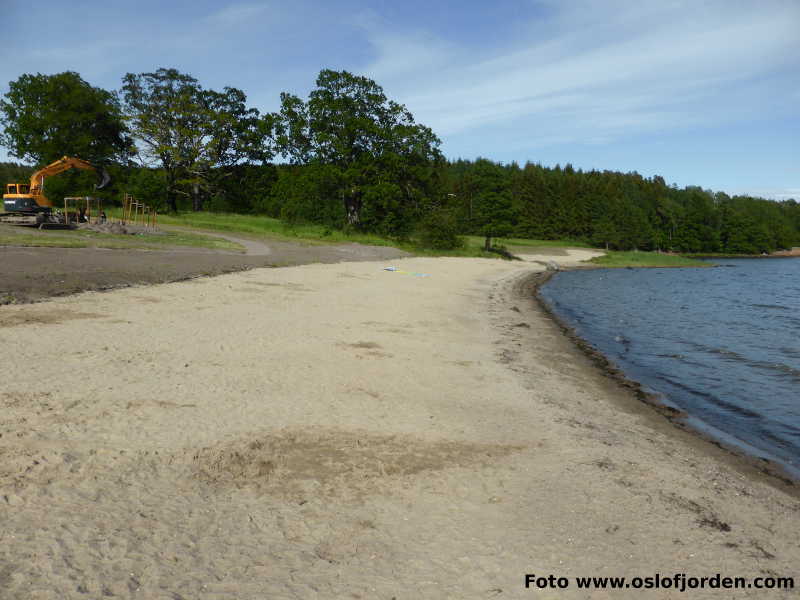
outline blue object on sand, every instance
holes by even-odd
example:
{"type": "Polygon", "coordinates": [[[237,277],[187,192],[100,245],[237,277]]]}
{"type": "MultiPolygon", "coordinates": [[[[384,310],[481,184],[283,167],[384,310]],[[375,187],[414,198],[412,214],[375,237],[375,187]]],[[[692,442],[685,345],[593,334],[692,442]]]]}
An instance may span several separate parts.
{"type": "Polygon", "coordinates": [[[407,274],[419,277],[427,277],[430,275],[423,273],[410,272],[401,270],[393,266],[389,266],[391,267],[386,267],[382,270],[393,272],[395,272],[403,274],[407,274]]]}

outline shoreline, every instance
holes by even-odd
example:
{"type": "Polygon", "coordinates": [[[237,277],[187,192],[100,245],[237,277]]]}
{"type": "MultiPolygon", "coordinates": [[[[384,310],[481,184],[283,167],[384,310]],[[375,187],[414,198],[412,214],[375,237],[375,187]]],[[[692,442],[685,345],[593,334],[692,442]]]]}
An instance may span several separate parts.
{"type": "MultiPolygon", "coordinates": [[[[708,432],[690,425],[686,420],[690,415],[683,410],[666,404],[660,399],[659,394],[647,391],[641,383],[629,377],[615,363],[588,341],[578,334],[575,329],[553,310],[551,306],[541,297],[539,290],[556,272],[533,273],[522,286],[530,293],[532,300],[561,330],[563,334],[607,376],[624,388],[631,391],[643,404],[651,408],[678,429],[689,432],[704,441],[730,454],[733,464],[738,464],[745,471],[754,470],[778,481],[781,485],[793,490],[800,498],[800,476],[793,474],[776,460],[754,456],[735,444],[728,444],[718,439],[708,432]]],[[[568,267],[561,270],[586,270],[582,267],[568,267]]],[[[641,268],[660,268],[658,267],[637,267],[641,268]]],[[[588,267],[591,269],[604,267],[588,267]]]]}
{"type": "Polygon", "coordinates": [[[703,259],[705,258],[712,259],[716,258],[725,259],[759,259],[782,258],[796,258],[800,257],[800,251],[796,250],[792,250],[790,251],[778,251],[768,254],[707,254],[687,255],[691,258],[703,259]]]}

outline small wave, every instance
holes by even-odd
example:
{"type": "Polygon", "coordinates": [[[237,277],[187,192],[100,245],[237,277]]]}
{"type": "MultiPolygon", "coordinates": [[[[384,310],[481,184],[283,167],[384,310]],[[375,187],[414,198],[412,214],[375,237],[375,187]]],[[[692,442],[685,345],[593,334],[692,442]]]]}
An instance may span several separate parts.
{"type": "Polygon", "coordinates": [[[718,354],[727,358],[738,361],[745,362],[752,362],[742,355],[734,351],[729,350],[724,348],[712,348],[707,351],[713,354],[718,354]]]}
{"type": "Polygon", "coordinates": [[[759,420],[763,419],[763,415],[755,411],[751,410],[709,394],[705,394],[704,397],[717,406],[724,409],[728,412],[754,419],[759,420]]]}
{"type": "Polygon", "coordinates": [[[793,380],[800,382],[800,369],[781,363],[772,363],[759,361],[752,363],[757,367],[766,370],[777,372],[793,380]]]}
{"type": "Polygon", "coordinates": [[[776,318],[787,323],[796,328],[800,328],[800,319],[796,317],[780,314],[782,315],[776,315],[775,319],[776,318]]]}
{"type": "Polygon", "coordinates": [[[705,346],[698,344],[693,344],[698,348],[707,353],[720,356],[723,360],[745,364],[751,367],[779,373],[792,379],[800,381],[800,370],[784,363],[763,361],[751,359],[737,352],[723,348],[716,348],[705,346]]]}
{"type": "Polygon", "coordinates": [[[789,307],[781,305],[769,304],[762,304],[754,303],[749,305],[756,308],[761,308],[779,310],[790,311],[793,310],[789,307]]]}
{"type": "Polygon", "coordinates": [[[760,437],[772,441],[776,446],[785,448],[786,449],[797,449],[797,445],[792,438],[797,438],[800,432],[795,428],[788,428],[786,425],[782,424],[782,428],[787,430],[788,435],[782,435],[776,431],[771,431],[770,429],[762,428],[759,432],[760,437]]]}
{"type": "Polygon", "coordinates": [[[759,419],[763,418],[761,414],[725,400],[717,396],[706,391],[691,387],[677,380],[660,374],[657,378],[693,396],[701,398],[716,406],[724,409],[729,412],[754,419],[759,419]]]}
{"type": "Polygon", "coordinates": [[[751,360],[739,353],[725,348],[712,347],[699,344],[694,344],[697,348],[699,350],[708,354],[717,355],[728,361],[735,362],[740,362],[748,364],[757,364],[756,361],[751,360]]]}

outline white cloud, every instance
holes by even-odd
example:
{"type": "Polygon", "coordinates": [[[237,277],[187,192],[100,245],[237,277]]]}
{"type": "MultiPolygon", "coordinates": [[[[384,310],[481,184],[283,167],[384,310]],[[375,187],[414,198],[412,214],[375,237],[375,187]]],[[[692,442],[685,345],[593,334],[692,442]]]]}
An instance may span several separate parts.
{"type": "Polygon", "coordinates": [[[206,17],[205,20],[215,26],[224,26],[229,27],[251,22],[253,19],[260,18],[271,7],[265,3],[242,3],[229,5],[222,9],[206,17]]]}
{"type": "Polygon", "coordinates": [[[600,5],[589,1],[572,3],[539,3],[553,13],[546,19],[530,23],[527,37],[487,56],[479,45],[473,48],[456,47],[419,30],[402,37],[373,31],[371,38],[378,54],[367,72],[405,102],[418,119],[445,136],[516,123],[533,124],[526,130],[580,140],[587,137],[604,138],[699,125],[712,125],[753,115],[765,101],[780,103],[786,99],[771,99],[757,88],[742,90],[738,85],[800,63],[800,37],[797,33],[800,5],[779,2],[745,5],[728,2],[705,3],[621,2],[600,5]]]}
{"type": "Polygon", "coordinates": [[[747,188],[738,189],[733,192],[734,195],[749,195],[755,197],[759,197],[772,199],[780,201],[792,199],[800,201],[800,188],[787,188],[765,187],[747,188]]]}
{"type": "Polygon", "coordinates": [[[365,30],[365,35],[375,51],[377,58],[369,67],[370,72],[386,75],[387,79],[409,78],[414,79],[421,68],[428,70],[447,69],[452,62],[458,58],[458,49],[453,45],[430,34],[422,32],[414,32],[405,35],[392,33],[379,35],[375,35],[369,30],[365,30]]]}

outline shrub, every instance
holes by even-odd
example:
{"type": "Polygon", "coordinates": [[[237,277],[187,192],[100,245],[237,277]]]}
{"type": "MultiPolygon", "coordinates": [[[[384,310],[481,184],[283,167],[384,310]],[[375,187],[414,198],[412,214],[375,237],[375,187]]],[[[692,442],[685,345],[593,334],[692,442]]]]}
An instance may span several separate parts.
{"type": "Polygon", "coordinates": [[[456,218],[452,211],[441,209],[436,209],[427,215],[420,223],[418,239],[420,247],[441,250],[451,250],[460,248],[464,246],[464,240],[459,235],[458,223],[456,218]]]}

